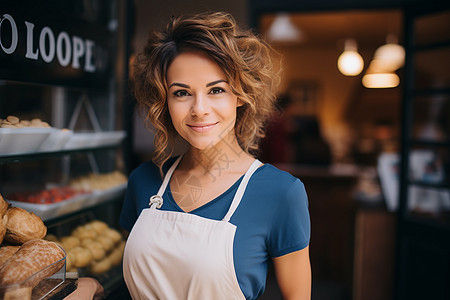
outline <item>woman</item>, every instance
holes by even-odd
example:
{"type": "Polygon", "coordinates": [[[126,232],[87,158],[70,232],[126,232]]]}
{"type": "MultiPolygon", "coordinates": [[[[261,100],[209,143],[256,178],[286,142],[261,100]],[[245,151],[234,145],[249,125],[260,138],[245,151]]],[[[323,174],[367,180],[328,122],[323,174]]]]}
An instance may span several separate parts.
{"type": "Polygon", "coordinates": [[[285,299],[310,299],[311,275],[308,250],[310,230],[307,199],[304,187],[300,180],[268,164],[264,164],[254,158],[258,142],[263,135],[263,124],[271,113],[277,82],[270,57],[270,47],[251,33],[238,29],[233,18],[225,13],[204,13],[197,15],[172,19],[164,31],[151,35],[142,53],[136,56],[133,67],[134,92],[138,103],[146,109],[147,117],[155,129],[155,150],[153,162],[145,162],[133,171],[130,177],[119,225],[130,232],[125,249],[123,267],[125,281],[133,299],[255,299],[263,293],[269,259],[273,260],[278,283],[285,299]],[[174,156],[177,137],[187,142],[187,149],[181,156],[174,156]]]}

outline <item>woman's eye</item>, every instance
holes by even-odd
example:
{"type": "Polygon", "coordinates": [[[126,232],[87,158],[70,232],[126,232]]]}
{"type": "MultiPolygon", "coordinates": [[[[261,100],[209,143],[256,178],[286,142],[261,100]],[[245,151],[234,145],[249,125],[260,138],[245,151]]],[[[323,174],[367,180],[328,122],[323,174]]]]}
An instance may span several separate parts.
{"type": "Polygon", "coordinates": [[[174,94],[173,92],[174,96],[178,97],[182,97],[189,96],[189,93],[185,90],[177,90],[179,91],[175,91],[174,94]]]}
{"type": "Polygon", "coordinates": [[[216,88],[212,88],[210,92],[212,94],[219,94],[225,92],[225,90],[224,89],[219,87],[214,87],[216,88]]]}

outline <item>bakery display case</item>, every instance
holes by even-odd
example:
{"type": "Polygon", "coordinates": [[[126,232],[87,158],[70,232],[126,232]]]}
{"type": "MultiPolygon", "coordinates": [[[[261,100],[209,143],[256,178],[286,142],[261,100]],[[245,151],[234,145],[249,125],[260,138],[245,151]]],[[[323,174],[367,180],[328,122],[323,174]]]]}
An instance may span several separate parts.
{"type": "MultiPolygon", "coordinates": [[[[128,50],[128,15],[130,4],[128,0],[99,1],[95,0],[58,1],[50,0],[38,3],[22,0],[3,3],[0,14],[0,193],[11,207],[18,208],[38,217],[46,226],[46,235],[37,239],[56,242],[65,252],[63,264],[54,275],[41,277],[49,266],[44,267],[20,282],[15,282],[7,286],[0,286],[2,297],[13,286],[20,287],[34,276],[40,278],[40,282],[33,285],[32,299],[59,299],[55,292],[66,286],[65,293],[73,291],[77,277],[90,276],[97,278],[105,289],[105,298],[121,297],[117,290],[123,287],[121,264],[124,242],[118,224],[119,215],[126,186],[128,169],[125,157],[128,134],[126,127],[126,93],[128,50]]],[[[1,248],[22,246],[2,239],[1,248]]]]}

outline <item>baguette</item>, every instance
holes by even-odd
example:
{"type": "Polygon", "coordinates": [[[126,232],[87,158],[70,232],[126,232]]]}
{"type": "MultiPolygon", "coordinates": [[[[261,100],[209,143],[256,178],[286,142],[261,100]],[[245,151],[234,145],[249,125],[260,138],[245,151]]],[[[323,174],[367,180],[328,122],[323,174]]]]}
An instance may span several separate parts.
{"type": "Polygon", "coordinates": [[[21,246],[14,255],[9,258],[4,264],[0,266],[0,286],[4,286],[22,282],[27,279],[30,279],[23,285],[33,288],[42,280],[54,274],[64,266],[64,260],[65,254],[64,250],[55,243],[41,239],[37,239],[26,242],[21,246]],[[28,277],[38,272],[40,272],[31,278],[28,277]]]}

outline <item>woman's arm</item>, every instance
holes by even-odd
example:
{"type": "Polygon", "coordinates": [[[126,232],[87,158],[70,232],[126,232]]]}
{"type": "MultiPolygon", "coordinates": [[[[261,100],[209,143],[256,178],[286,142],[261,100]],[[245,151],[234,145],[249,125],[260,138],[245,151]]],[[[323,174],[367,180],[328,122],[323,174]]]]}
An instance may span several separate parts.
{"type": "Polygon", "coordinates": [[[311,299],[311,269],[309,255],[309,246],[301,250],[284,255],[279,257],[273,258],[273,260],[277,281],[284,299],[289,300],[300,300],[311,299]]]}
{"type": "Polygon", "coordinates": [[[88,277],[82,277],[78,279],[78,285],[76,290],[63,299],[66,300],[86,300],[99,299],[103,299],[104,289],[96,279],[88,277]]]}

